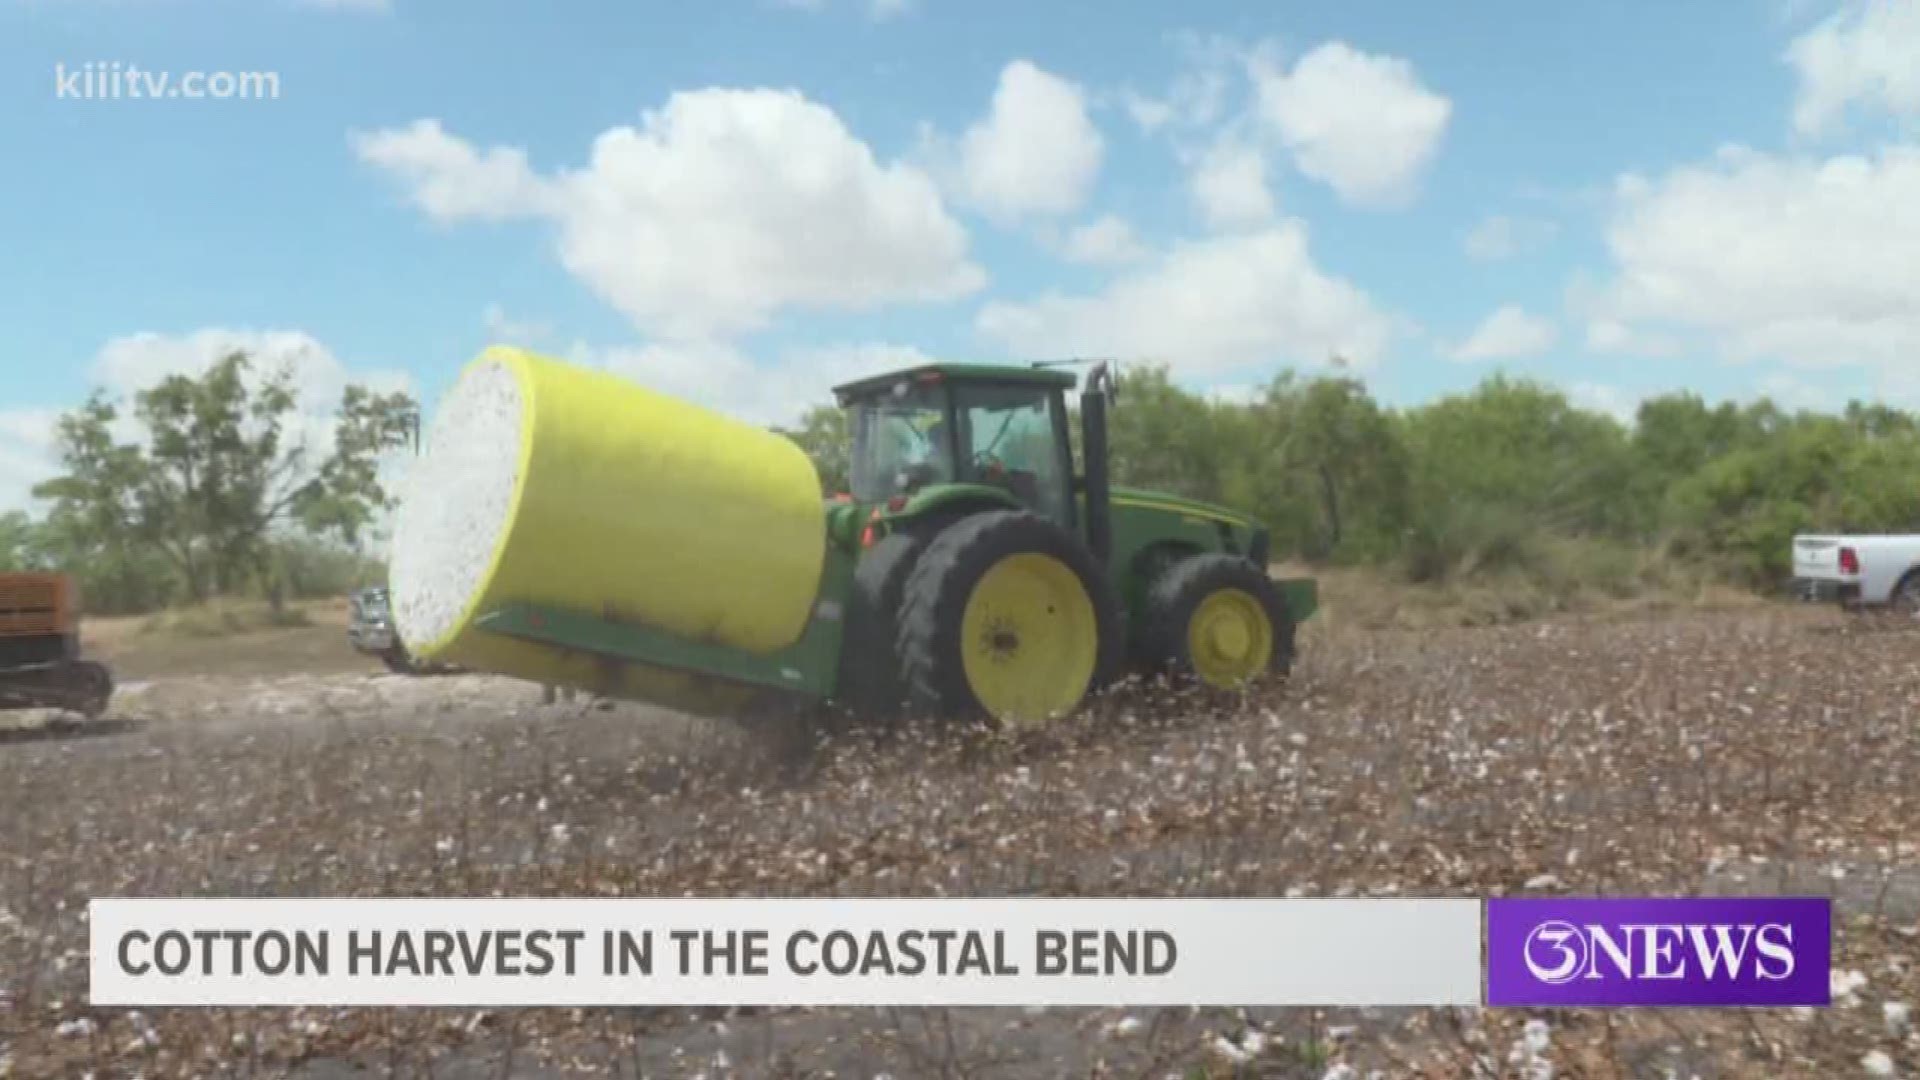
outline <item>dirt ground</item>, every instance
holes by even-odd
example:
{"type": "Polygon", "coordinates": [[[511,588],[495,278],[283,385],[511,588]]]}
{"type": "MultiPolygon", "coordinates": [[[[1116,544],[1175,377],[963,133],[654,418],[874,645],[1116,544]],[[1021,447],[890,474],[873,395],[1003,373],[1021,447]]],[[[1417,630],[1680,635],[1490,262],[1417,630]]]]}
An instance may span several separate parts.
{"type": "Polygon", "coordinates": [[[1835,614],[1764,606],[1741,611],[1424,632],[1314,630],[1292,685],[1234,704],[1130,690],[1044,732],[1001,739],[918,729],[841,735],[798,769],[737,728],[629,706],[541,705],[538,688],[482,676],[396,677],[350,654],[336,624],[196,642],[152,642],[134,632],[90,634],[124,684],[101,737],[19,737],[0,745],[0,1077],[242,1076],[1173,1077],[1831,1077],[1920,1075],[1920,1041],[1909,1012],[1920,991],[1920,632],[1854,623],[1835,614]],[[1536,894],[1812,893],[1836,896],[1837,1005],[1827,1010],[794,1010],[698,1014],[683,1010],[91,1010],[86,1004],[84,903],[102,895],[1072,895],[1488,896],[1536,894]]]}

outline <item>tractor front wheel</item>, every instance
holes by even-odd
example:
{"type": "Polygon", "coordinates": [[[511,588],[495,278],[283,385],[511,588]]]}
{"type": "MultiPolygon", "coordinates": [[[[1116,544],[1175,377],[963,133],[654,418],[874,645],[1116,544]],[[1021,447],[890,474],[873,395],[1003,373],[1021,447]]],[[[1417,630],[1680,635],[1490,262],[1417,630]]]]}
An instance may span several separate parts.
{"type": "Polygon", "coordinates": [[[1119,647],[1117,603],[1089,553],[1071,534],[1042,517],[1018,510],[978,513],[949,527],[930,542],[908,578],[898,622],[898,649],[903,681],[912,708],[941,717],[981,717],[1002,724],[1047,720],[1070,712],[1114,669],[1119,647]]]}
{"type": "Polygon", "coordinates": [[[1278,588],[1258,567],[1238,556],[1215,553],[1192,556],[1173,565],[1151,587],[1146,602],[1147,653],[1151,662],[1180,682],[1197,681],[1210,689],[1237,690],[1263,676],[1288,674],[1294,654],[1294,626],[1278,588]]]}

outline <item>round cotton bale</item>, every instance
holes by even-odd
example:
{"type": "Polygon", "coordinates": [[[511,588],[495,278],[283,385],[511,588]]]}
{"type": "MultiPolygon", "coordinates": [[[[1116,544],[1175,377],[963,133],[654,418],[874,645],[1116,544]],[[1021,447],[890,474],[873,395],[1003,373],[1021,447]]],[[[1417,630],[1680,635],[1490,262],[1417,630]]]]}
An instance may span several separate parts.
{"type": "Polygon", "coordinates": [[[596,370],[498,346],[471,362],[440,406],[427,434],[426,451],[409,475],[397,517],[389,568],[395,626],[411,652],[422,659],[630,696],[673,697],[690,682],[668,674],[611,670],[605,660],[499,636],[475,627],[475,618],[506,603],[531,603],[643,626],[763,655],[797,641],[810,616],[825,556],[824,510],[817,473],[807,455],[788,439],[596,370]]]}

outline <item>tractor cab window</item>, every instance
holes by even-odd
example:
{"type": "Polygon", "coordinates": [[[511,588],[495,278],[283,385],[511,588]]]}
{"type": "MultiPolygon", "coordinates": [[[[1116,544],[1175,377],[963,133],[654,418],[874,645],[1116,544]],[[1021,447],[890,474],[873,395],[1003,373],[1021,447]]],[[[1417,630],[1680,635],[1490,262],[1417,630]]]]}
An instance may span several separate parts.
{"type": "Polygon", "coordinates": [[[960,447],[959,476],[962,481],[1001,486],[1034,511],[1065,524],[1071,519],[1064,418],[1057,413],[1058,396],[1044,388],[1014,385],[975,385],[958,387],[955,392],[960,447]]]}
{"type": "Polygon", "coordinates": [[[935,484],[950,483],[954,480],[950,434],[946,429],[946,395],[940,384],[903,380],[888,390],[855,400],[849,407],[853,446],[849,480],[850,492],[860,502],[879,502],[935,484]]]}

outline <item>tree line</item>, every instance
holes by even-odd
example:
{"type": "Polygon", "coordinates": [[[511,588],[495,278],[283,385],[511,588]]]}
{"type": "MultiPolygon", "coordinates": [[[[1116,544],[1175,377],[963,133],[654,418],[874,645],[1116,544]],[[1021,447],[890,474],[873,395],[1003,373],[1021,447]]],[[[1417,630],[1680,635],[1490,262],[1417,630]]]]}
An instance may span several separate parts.
{"type": "MultiPolygon", "coordinates": [[[[1790,573],[1790,536],[1806,530],[1920,531],[1920,417],[1885,405],[1854,403],[1838,414],[1786,410],[1769,400],[1711,404],[1688,392],[1646,399],[1630,422],[1576,406],[1550,385],[1502,376],[1416,407],[1386,408],[1354,376],[1281,374],[1252,395],[1227,401],[1185,390],[1161,366],[1128,368],[1109,426],[1115,481],[1223,503],[1257,514],[1273,528],[1276,557],[1321,564],[1373,567],[1413,583],[1556,576],[1567,585],[1630,593],[1657,567],[1682,564],[1749,588],[1772,589],[1790,573]]],[[[380,461],[418,437],[419,409],[410,396],[349,385],[324,425],[301,413],[288,372],[259,371],[248,355],[236,352],[197,377],[175,375],[121,403],[97,393],[57,423],[58,476],[36,487],[44,513],[0,513],[0,569],[59,568],[77,574],[90,611],[139,612],[238,593],[270,597],[334,595],[382,576],[366,534],[394,500],[380,481],[380,461]]],[[[844,414],[823,404],[781,431],[810,453],[828,492],[845,490],[849,446],[844,414]]]]}
{"type": "MultiPolygon", "coordinates": [[[[1401,410],[1383,407],[1360,380],[1340,372],[1313,377],[1284,372],[1249,397],[1224,401],[1180,388],[1163,366],[1128,369],[1109,425],[1114,480],[1227,504],[1254,513],[1273,527],[1275,555],[1315,563],[1377,567],[1418,583],[1508,573],[1569,575],[1627,593],[1653,564],[1682,563],[1744,587],[1773,590],[1790,574],[1791,536],[1807,530],[1920,531],[1920,417],[1888,406],[1855,402],[1838,414],[1787,410],[1768,399],[1710,404],[1694,393],[1674,393],[1643,401],[1631,422],[1578,406],[1550,385],[1496,374],[1467,391],[1401,410]]],[[[786,433],[809,451],[830,491],[846,482],[846,429],[836,410],[822,405],[786,433]]]]}

